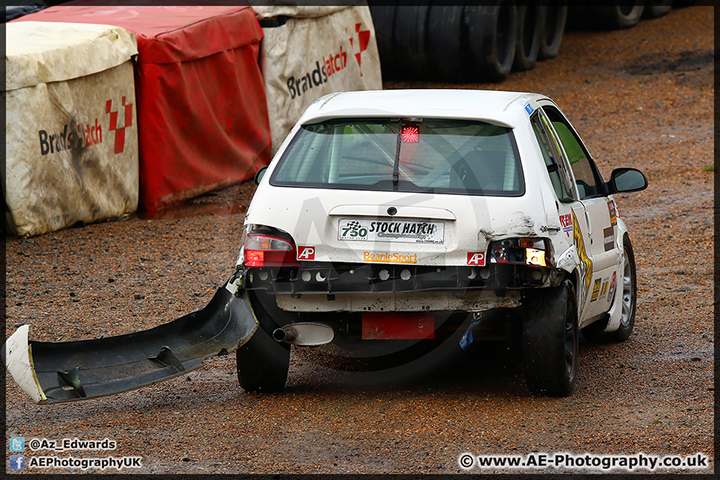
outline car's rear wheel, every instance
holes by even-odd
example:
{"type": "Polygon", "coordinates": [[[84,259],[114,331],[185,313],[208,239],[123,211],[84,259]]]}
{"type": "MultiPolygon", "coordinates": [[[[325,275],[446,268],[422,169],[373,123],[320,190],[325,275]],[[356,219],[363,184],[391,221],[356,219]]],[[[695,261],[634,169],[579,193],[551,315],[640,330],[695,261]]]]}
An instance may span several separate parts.
{"type": "Polygon", "coordinates": [[[565,279],[560,286],[549,289],[533,299],[523,324],[522,347],[526,384],[532,393],[551,396],[564,397],[570,395],[574,387],[577,369],[578,345],[578,323],[575,290],[571,280],[565,279]]]}
{"type": "Polygon", "coordinates": [[[280,325],[272,319],[265,307],[266,302],[260,301],[256,295],[250,295],[252,308],[259,323],[257,330],[250,340],[238,349],[236,353],[237,365],[237,373],[240,386],[245,390],[251,392],[273,392],[281,390],[285,387],[289,369],[290,353],[290,344],[280,343],[273,339],[272,331],[280,325]]]}

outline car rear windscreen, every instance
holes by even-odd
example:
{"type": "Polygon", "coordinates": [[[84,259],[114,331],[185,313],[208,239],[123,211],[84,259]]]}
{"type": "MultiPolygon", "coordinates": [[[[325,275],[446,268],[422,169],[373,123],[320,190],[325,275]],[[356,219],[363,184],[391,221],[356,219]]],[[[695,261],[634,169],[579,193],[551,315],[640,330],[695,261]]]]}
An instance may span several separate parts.
{"type": "Polygon", "coordinates": [[[477,121],[425,119],[343,119],[302,126],[284,153],[270,180],[271,185],[414,192],[450,193],[484,195],[519,196],[524,194],[524,184],[514,136],[511,129],[477,121]]]}

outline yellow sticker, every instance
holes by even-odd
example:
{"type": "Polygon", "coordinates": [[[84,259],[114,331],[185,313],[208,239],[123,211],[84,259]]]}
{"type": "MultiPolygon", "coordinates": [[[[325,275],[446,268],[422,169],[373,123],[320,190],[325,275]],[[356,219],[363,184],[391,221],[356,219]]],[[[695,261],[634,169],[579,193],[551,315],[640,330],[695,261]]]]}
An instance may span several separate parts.
{"type": "Polygon", "coordinates": [[[603,297],[607,294],[609,285],[609,280],[607,280],[603,283],[601,293],[601,297],[603,297]]]}
{"type": "Polygon", "coordinates": [[[591,298],[591,302],[596,301],[598,297],[600,291],[601,281],[600,279],[597,279],[594,284],[593,289],[592,297],[591,298]]]}
{"type": "Polygon", "coordinates": [[[573,230],[574,244],[578,253],[581,263],[581,273],[584,277],[585,290],[584,291],[583,300],[587,297],[592,279],[593,273],[593,263],[588,257],[579,224],[579,223],[573,210],[572,212],[573,220],[573,230]]]}
{"type": "Polygon", "coordinates": [[[386,253],[379,253],[363,252],[363,261],[370,263],[383,263],[406,264],[417,264],[417,254],[386,253]]]}

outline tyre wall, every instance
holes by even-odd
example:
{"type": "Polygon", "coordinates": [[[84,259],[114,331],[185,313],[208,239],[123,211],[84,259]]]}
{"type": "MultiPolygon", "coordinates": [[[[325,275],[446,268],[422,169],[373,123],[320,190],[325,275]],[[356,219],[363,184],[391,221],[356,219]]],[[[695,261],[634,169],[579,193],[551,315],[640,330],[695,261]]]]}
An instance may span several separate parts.
{"type": "Polygon", "coordinates": [[[263,33],[250,7],[226,7],[94,6],[89,2],[71,2],[22,17],[15,21],[71,22],[122,26],[137,36],[139,54],[136,65],[137,114],[139,127],[140,207],[149,210],[158,210],[204,193],[252,178],[256,171],[269,162],[271,143],[264,86],[259,64],[260,43],[263,33]]]}
{"type": "Polygon", "coordinates": [[[386,79],[417,80],[433,80],[459,83],[485,81],[500,82],[512,72],[533,69],[537,61],[555,58],[560,52],[560,46],[565,28],[585,30],[613,30],[631,28],[644,18],[656,18],[670,12],[673,1],[637,2],[620,6],[573,5],[537,5],[505,0],[479,5],[469,1],[449,4],[436,0],[420,0],[412,4],[399,0],[393,2],[368,2],[375,26],[383,74],[386,79]]]}
{"type": "Polygon", "coordinates": [[[7,47],[5,96],[6,106],[6,174],[2,185],[7,208],[6,221],[12,232],[19,235],[35,235],[53,231],[81,222],[87,223],[135,211],[138,203],[138,146],[136,108],[132,58],[137,55],[136,38],[126,29],[104,25],[83,25],[59,23],[23,22],[6,24],[7,47]]]}

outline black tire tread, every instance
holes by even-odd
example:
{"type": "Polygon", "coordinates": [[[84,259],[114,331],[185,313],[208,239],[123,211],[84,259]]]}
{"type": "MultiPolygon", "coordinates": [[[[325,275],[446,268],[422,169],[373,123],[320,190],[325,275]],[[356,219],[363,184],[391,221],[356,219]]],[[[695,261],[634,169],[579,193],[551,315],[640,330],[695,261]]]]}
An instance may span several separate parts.
{"type": "Polygon", "coordinates": [[[471,4],[466,5],[464,12],[462,28],[462,39],[464,56],[470,59],[469,66],[470,73],[473,80],[484,80],[492,82],[499,82],[505,79],[511,72],[517,38],[517,13],[514,3],[508,2],[500,2],[500,5],[482,6],[471,4]],[[502,7],[505,14],[509,15],[510,28],[506,29],[499,24],[502,7]]]}
{"type": "Polygon", "coordinates": [[[393,40],[393,29],[395,14],[395,4],[376,5],[370,4],[369,7],[373,21],[381,65],[382,73],[384,78],[392,78],[395,74],[395,60],[393,40]]]}
{"type": "Polygon", "coordinates": [[[574,386],[577,368],[577,350],[578,346],[577,331],[577,314],[575,288],[567,278],[559,287],[550,288],[531,301],[531,307],[523,323],[522,346],[526,383],[531,393],[560,397],[570,396],[574,386]],[[569,379],[566,373],[565,352],[565,317],[567,308],[571,308],[575,317],[575,356],[574,371],[569,379]]]}
{"type": "Polygon", "coordinates": [[[672,10],[673,2],[670,0],[666,0],[662,1],[650,1],[646,2],[644,11],[643,12],[643,18],[649,18],[647,19],[658,18],[668,14],[672,10]]]}
{"type": "Polygon", "coordinates": [[[460,5],[431,5],[427,20],[427,54],[432,77],[452,81],[460,81],[464,79],[462,64],[462,46],[461,29],[464,6],[460,5]]]}
{"type": "Polygon", "coordinates": [[[560,6],[547,6],[547,10],[544,24],[541,44],[538,56],[538,60],[545,60],[554,58],[558,56],[567,21],[568,5],[562,5],[560,6]]]}
{"type": "Polygon", "coordinates": [[[517,31],[518,36],[515,49],[512,71],[525,71],[533,69],[538,59],[541,46],[543,42],[543,30],[546,19],[547,10],[546,6],[528,4],[528,5],[517,5],[517,19],[518,24],[517,31]],[[529,31],[526,31],[526,25],[530,27],[529,31]]]}
{"type": "MultiPolygon", "coordinates": [[[[260,298],[252,292],[248,292],[251,305],[259,324],[257,329],[251,339],[236,350],[237,375],[240,386],[246,391],[253,392],[276,392],[284,389],[288,374],[290,358],[290,345],[276,342],[271,335],[274,329],[280,326],[274,319],[282,315],[277,306],[272,304],[269,298],[260,298]]],[[[293,320],[283,319],[282,324],[289,323],[293,320]]]]}
{"type": "Polygon", "coordinates": [[[395,73],[399,76],[405,78],[427,78],[430,70],[426,41],[427,18],[430,7],[430,0],[419,0],[416,5],[401,4],[396,6],[395,11],[393,39],[394,53],[397,69],[395,73]]]}
{"type": "Polygon", "coordinates": [[[277,342],[260,327],[249,341],[238,349],[236,354],[237,360],[237,369],[239,384],[245,391],[254,392],[276,392],[284,389],[287,378],[289,367],[290,350],[277,342]]]}
{"type": "Polygon", "coordinates": [[[638,24],[642,16],[644,6],[641,2],[637,2],[630,14],[626,15],[622,14],[620,10],[621,6],[616,5],[612,6],[586,6],[587,14],[592,26],[597,29],[604,30],[617,30],[631,28],[638,24]]]}

